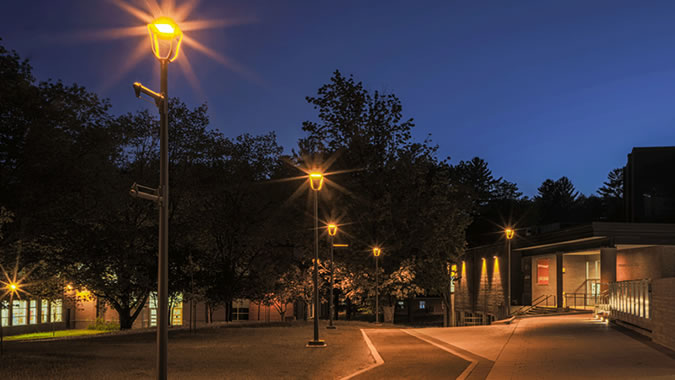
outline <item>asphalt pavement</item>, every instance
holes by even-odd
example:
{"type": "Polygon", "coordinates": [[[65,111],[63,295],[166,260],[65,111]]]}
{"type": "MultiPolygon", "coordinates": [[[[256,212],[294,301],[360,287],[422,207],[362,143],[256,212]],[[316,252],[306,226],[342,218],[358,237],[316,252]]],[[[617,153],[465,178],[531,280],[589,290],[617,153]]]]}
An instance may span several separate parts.
{"type": "Polygon", "coordinates": [[[382,364],[351,378],[355,380],[384,379],[454,379],[459,377],[472,363],[427,341],[423,340],[400,329],[368,329],[364,331],[383,360],[382,364]]]}

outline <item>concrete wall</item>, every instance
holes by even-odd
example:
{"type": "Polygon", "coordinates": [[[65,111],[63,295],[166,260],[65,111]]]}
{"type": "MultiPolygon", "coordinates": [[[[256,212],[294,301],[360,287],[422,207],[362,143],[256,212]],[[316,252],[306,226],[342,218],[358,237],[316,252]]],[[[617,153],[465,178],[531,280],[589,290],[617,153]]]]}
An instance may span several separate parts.
{"type": "Polygon", "coordinates": [[[654,279],[668,277],[675,277],[675,247],[669,246],[655,246],[651,247],[636,248],[617,251],[617,264],[616,281],[636,280],[649,278],[654,279]]]}
{"type": "Polygon", "coordinates": [[[675,277],[654,280],[652,283],[652,340],[657,343],[669,348],[675,351],[675,277]]]}
{"type": "MultiPolygon", "coordinates": [[[[556,274],[557,269],[556,260],[556,254],[550,254],[548,255],[532,256],[531,272],[532,290],[532,301],[537,300],[540,296],[549,295],[556,296],[556,283],[557,279],[556,274]],[[539,284],[537,275],[539,260],[548,260],[549,269],[548,272],[549,279],[547,285],[539,284]]],[[[554,303],[552,297],[549,301],[549,306],[555,306],[555,301],[554,303]]],[[[545,306],[545,304],[541,304],[541,306],[545,306]]]]}

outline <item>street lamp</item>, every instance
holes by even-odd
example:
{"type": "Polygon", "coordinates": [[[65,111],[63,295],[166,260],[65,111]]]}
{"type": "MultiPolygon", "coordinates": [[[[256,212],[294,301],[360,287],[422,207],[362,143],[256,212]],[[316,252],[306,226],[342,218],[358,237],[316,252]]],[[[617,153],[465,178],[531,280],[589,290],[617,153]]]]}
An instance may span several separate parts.
{"type": "Polygon", "coordinates": [[[375,247],[372,249],[375,260],[375,265],[376,271],[375,275],[376,281],[376,285],[375,308],[376,324],[379,324],[379,257],[381,254],[381,250],[379,247],[375,247]]]}
{"type": "Polygon", "coordinates": [[[507,242],[507,260],[508,276],[507,274],[508,290],[507,294],[508,300],[508,309],[509,317],[511,314],[511,241],[515,235],[515,231],[509,227],[504,230],[507,242]]]}
{"type": "Polygon", "coordinates": [[[318,225],[318,193],[321,189],[323,185],[324,179],[323,173],[317,172],[311,172],[309,176],[310,187],[314,194],[314,230],[315,244],[314,267],[313,279],[314,287],[314,339],[307,343],[306,347],[325,347],[326,345],[324,341],[319,339],[319,299],[318,276],[318,225]]]}
{"type": "Polygon", "coordinates": [[[147,25],[153,53],[160,62],[160,93],[153,92],[136,81],[133,85],[136,96],[140,98],[141,93],[152,98],[159,109],[160,117],[160,187],[150,192],[139,191],[144,187],[134,184],[130,192],[132,196],[154,201],[159,204],[159,244],[158,267],[158,312],[157,337],[157,354],[156,371],[157,379],[166,379],[168,370],[168,326],[169,322],[168,309],[168,205],[169,201],[168,156],[168,63],[174,61],[178,56],[182,39],[182,32],[175,21],[167,17],[160,17],[147,25]]]}
{"type": "Polygon", "coordinates": [[[0,298],[0,355],[4,355],[4,333],[2,324],[1,311],[4,306],[4,296],[10,294],[10,301],[7,307],[11,307],[12,302],[14,295],[18,295],[20,288],[20,284],[12,281],[12,282],[5,284],[5,291],[0,298]]]}
{"type": "Polygon", "coordinates": [[[337,233],[338,229],[338,225],[332,223],[327,226],[328,233],[330,237],[330,250],[331,272],[330,294],[329,301],[329,325],[326,327],[329,329],[333,329],[337,328],[333,325],[334,305],[333,297],[334,287],[334,238],[337,233]]]}

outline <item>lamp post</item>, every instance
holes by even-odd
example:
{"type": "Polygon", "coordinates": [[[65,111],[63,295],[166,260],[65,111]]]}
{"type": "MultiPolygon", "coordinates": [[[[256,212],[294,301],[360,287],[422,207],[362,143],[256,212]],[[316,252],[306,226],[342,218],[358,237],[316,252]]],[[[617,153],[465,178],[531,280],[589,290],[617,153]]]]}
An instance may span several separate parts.
{"type": "Polygon", "coordinates": [[[333,325],[334,305],[333,295],[334,289],[334,238],[337,233],[338,229],[337,224],[331,223],[327,227],[330,238],[330,250],[331,272],[330,294],[329,301],[329,324],[326,329],[333,329],[337,328],[333,325]]]}
{"type": "Polygon", "coordinates": [[[378,247],[374,247],[372,251],[375,258],[375,266],[376,270],[375,272],[376,284],[375,288],[376,292],[375,299],[375,308],[376,324],[379,324],[379,257],[381,254],[381,249],[378,247]]]}
{"type": "Polygon", "coordinates": [[[307,343],[306,347],[324,347],[326,346],[325,342],[319,339],[319,323],[318,319],[319,313],[319,300],[318,277],[318,206],[318,192],[322,189],[324,180],[323,174],[318,172],[311,172],[309,176],[310,187],[314,194],[314,230],[315,244],[314,267],[313,279],[314,287],[314,339],[307,343]]]}
{"type": "Polygon", "coordinates": [[[10,282],[5,284],[4,289],[5,287],[5,292],[0,300],[0,355],[4,355],[4,334],[2,322],[2,309],[4,306],[4,296],[8,294],[10,295],[10,300],[7,306],[8,310],[8,319],[9,317],[9,308],[12,304],[14,295],[17,294],[20,289],[18,283],[10,282]]]}
{"type": "Polygon", "coordinates": [[[169,201],[168,158],[168,64],[176,59],[179,53],[182,39],[182,32],[176,23],[168,17],[161,17],[147,25],[153,53],[160,62],[160,94],[148,89],[136,81],[133,85],[136,96],[140,97],[141,93],[154,99],[160,114],[160,186],[150,193],[139,191],[144,187],[134,184],[130,193],[133,196],[157,202],[159,206],[159,244],[158,267],[158,309],[156,379],[166,379],[168,370],[168,326],[169,322],[168,309],[168,205],[169,201]]]}
{"type": "Polygon", "coordinates": [[[509,317],[511,314],[511,240],[514,236],[515,232],[512,228],[505,228],[505,234],[507,242],[507,268],[508,273],[507,277],[508,287],[507,295],[508,299],[508,311],[509,317]]]}

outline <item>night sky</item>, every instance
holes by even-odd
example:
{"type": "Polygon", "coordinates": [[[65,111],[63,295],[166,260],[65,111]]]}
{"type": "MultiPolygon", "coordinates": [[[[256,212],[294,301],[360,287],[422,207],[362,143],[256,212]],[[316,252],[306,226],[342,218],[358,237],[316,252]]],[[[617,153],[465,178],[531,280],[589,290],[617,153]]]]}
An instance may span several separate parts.
{"type": "MultiPolygon", "coordinates": [[[[241,65],[244,70],[231,70],[188,46],[184,50],[198,78],[201,89],[193,88],[177,64],[170,66],[169,92],[193,106],[208,101],[212,126],[232,137],[245,132],[259,134],[275,130],[280,142],[289,152],[301,135],[301,122],[316,116],[303,97],[315,94],[318,87],[327,82],[335,69],[354,76],[372,90],[392,92],[400,96],[406,116],[416,119],[415,138],[422,141],[430,133],[442,157],[450,156],[452,164],[478,156],[485,158],[494,174],[516,183],[526,195],[533,195],[543,180],[567,175],[582,193],[591,194],[601,185],[610,170],[624,165],[632,147],[675,145],[675,1],[436,1],[201,1],[188,19],[233,19],[241,24],[226,28],[185,33],[241,65]]],[[[152,88],[158,88],[158,65],[152,56],[146,36],[122,39],[95,38],[105,28],[137,26],[143,23],[106,0],[33,0],[3,2],[0,14],[0,35],[3,45],[30,59],[38,79],[52,78],[82,85],[110,100],[116,114],[152,106],[133,97],[131,82],[140,81],[152,88]],[[122,70],[140,40],[147,41],[147,55],[125,75],[122,70]]],[[[144,1],[129,1],[139,8],[147,9],[144,1]]]]}

